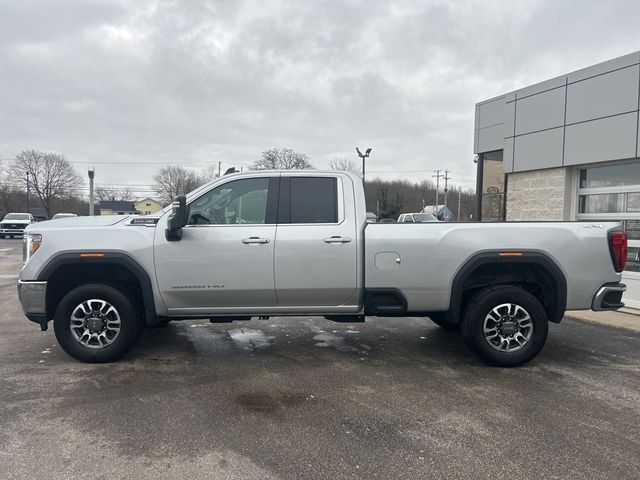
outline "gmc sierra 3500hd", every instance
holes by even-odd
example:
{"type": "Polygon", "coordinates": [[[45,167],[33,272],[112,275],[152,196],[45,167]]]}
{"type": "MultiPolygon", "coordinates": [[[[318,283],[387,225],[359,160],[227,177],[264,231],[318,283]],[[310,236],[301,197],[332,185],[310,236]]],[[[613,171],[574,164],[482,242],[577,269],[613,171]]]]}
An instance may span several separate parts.
{"type": "Polygon", "coordinates": [[[113,216],[74,218],[38,223],[27,228],[24,240],[24,265],[17,288],[25,315],[46,330],[51,318],[59,343],[69,355],[86,362],[116,361],[136,343],[144,326],[155,326],[172,320],[206,318],[216,323],[275,315],[319,315],[342,322],[364,321],[365,316],[426,316],[445,329],[459,329],[469,346],[484,360],[497,366],[518,366],[538,355],[547,338],[548,322],[560,322],[566,309],[619,309],[625,287],[620,281],[626,258],[627,239],[619,223],[544,222],[367,224],[362,179],[352,173],[308,171],[256,171],[225,176],[186,195],[154,216],[113,216]]]}

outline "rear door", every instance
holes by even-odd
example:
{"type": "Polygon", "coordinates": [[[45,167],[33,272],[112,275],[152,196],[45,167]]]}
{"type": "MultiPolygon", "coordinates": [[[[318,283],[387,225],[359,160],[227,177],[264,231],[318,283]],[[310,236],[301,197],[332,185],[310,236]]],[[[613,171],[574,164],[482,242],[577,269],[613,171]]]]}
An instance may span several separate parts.
{"type": "Polygon", "coordinates": [[[347,177],[324,175],[283,175],[281,179],[274,261],[277,302],[282,307],[346,306],[358,306],[356,295],[358,242],[351,179],[347,177]],[[345,182],[349,183],[349,195],[345,195],[345,182]]]}

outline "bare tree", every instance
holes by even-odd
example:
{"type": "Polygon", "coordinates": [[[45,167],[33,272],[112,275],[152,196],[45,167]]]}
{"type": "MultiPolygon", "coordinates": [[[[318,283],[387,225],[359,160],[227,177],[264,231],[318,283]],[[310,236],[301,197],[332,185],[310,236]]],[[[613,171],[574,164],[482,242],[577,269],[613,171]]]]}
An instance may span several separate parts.
{"type": "Polygon", "coordinates": [[[188,193],[198,187],[203,183],[199,174],[180,166],[168,166],[160,169],[153,177],[155,183],[154,189],[164,203],[167,204],[172,202],[176,196],[188,193]]]}
{"type": "Polygon", "coordinates": [[[99,201],[131,201],[133,196],[132,191],[127,187],[123,188],[119,188],[111,186],[106,185],[96,186],[95,193],[95,198],[99,201]]]}
{"type": "Polygon", "coordinates": [[[218,178],[218,169],[214,166],[209,166],[200,171],[198,175],[199,181],[202,185],[215,179],[218,178]]]}
{"type": "Polygon", "coordinates": [[[52,202],[59,199],[69,198],[75,195],[82,184],[82,180],[70,163],[62,154],[50,153],[29,149],[19,153],[10,168],[12,175],[16,178],[22,178],[28,173],[31,187],[38,197],[49,218],[52,212],[52,202]]]}
{"type": "Polygon", "coordinates": [[[361,169],[354,160],[346,158],[333,158],[329,163],[330,170],[345,171],[361,174],[361,169]]]}
{"type": "Polygon", "coordinates": [[[282,169],[286,170],[297,169],[312,169],[314,168],[309,161],[307,155],[296,152],[291,149],[272,148],[272,149],[262,152],[262,158],[254,163],[250,168],[254,170],[275,170],[282,169]]]}

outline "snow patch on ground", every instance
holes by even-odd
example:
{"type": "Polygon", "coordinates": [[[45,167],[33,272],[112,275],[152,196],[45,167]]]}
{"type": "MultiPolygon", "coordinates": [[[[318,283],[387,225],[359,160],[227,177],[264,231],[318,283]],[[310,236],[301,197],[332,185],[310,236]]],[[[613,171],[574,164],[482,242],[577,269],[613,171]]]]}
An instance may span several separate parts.
{"type": "Polygon", "coordinates": [[[231,338],[237,347],[248,350],[256,348],[257,349],[261,349],[269,347],[272,343],[275,337],[266,335],[260,330],[255,330],[243,328],[239,329],[235,329],[228,332],[229,337],[231,338]]]}
{"type": "Polygon", "coordinates": [[[345,338],[329,333],[319,333],[312,338],[316,341],[315,346],[320,347],[331,347],[341,352],[358,352],[357,348],[347,344],[345,338]]]}

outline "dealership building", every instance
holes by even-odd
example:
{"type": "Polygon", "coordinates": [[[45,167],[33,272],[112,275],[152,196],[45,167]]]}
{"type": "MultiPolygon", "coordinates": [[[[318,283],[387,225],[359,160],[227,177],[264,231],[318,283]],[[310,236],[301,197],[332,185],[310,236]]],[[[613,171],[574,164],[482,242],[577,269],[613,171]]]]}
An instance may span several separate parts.
{"type": "Polygon", "coordinates": [[[475,106],[474,152],[478,159],[477,182],[478,208],[476,214],[483,221],[507,220],[568,221],[622,221],[629,238],[629,256],[622,280],[629,286],[623,300],[629,307],[640,308],[640,89],[640,51],[482,101],[475,106]]]}

